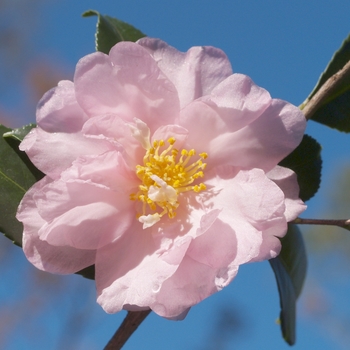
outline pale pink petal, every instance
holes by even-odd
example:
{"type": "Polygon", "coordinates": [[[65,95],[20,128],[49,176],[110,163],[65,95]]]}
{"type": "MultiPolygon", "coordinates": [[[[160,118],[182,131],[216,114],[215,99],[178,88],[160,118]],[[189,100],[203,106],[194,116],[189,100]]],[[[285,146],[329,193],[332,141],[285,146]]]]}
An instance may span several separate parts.
{"type": "Polygon", "coordinates": [[[162,71],[175,86],[179,94],[180,102],[182,108],[199,97],[209,94],[219,83],[232,74],[232,69],[227,57],[224,52],[216,48],[207,46],[195,47],[190,48],[186,53],[181,52],[158,39],[144,38],[136,42],[147,49],[153,57],[162,71]]]}
{"type": "Polygon", "coordinates": [[[298,146],[302,139],[306,125],[306,121],[304,116],[298,108],[286,102],[279,100],[272,100],[272,104],[260,117],[250,124],[234,133],[226,133],[212,141],[211,148],[216,164],[231,164],[244,169],[259,168],[267,172],[275,166],[292,151],[298,146]]]}
{"type": "Polygon", "coordinates": [[[210,95],[204,96],[200,100],[206,103],[214,109],[218,113],[228,126],[228,132],[232,132],[238,130],[247,125],[259,117],[268,107],[271,103],[271,98],[269,93],[264,89],[254,84],[254,82],[247,76],[240,74],[234,74],[227,78],[214,88],[210,95]]]}
{"type": "Polygon", "coordinates": [[[124,156],[119,151],[111,151],[95,156],[82,156],[76,159],[71,167],[62,173],[61,179],[68,182],[74,179],[78,179],[102,185],[114,191],[130,194],[130,191],[134,190],[139,185],[140,181],[136,175],[135,169],[130,169],[125,161],[124,156]]]}
{"type": "Polygon", "coordinates": [[[185,143],[188,137],[188,130],[178,125],[166,125],[168,126],[163,126],[157,129],[152,136],[152,140],[150,141],[159,140],[163,140],[166,142],[170,137],[174,137],[176,140],[175,145],[174,147],[181,150],[185,143]]]}
{"type": "MultiPolygon", "coordinates": [[[[221,221],[231,227],[236,237],[237,245],[235,258],[232,262],[237,265],[257,259],[263,256],[275,255],[274,251],[280,247],[280,243],[276,236],[282,237],[286,233],[287,225],[284,215],[285,208],[283,192],[279,188],[273,181],[269,180],[262,170],[258,169],[237,172],[234,168],[226,167],[216,169],[216,176],[211,175],[211,178],[206,182],[208,186],[212,186],[215,193],[212,197],[208,197],[206,204],[222,210],[219,216],[221,221]],[[262,248],[262,243],[268,236],[270,240],[270,247],[262,248]]],[[[217,231],[214,223],[210,230],[217,231]]]]}
{"type": "Polygon", "coordinates": [[[187,255],[196,261],[209,266],[214,269],[222,269],[228,266],[235,260],[237,252],[237,240],[236,233],[232,227],[218,219],[211,224],[209,229],[201,235],[197,237],[192,241],[187,253],[187,255]]]}
{"type": "Polygon", "coordinates": [[[147,51],[139,45],[129,42],[120,42],[111,49],[109,56],[99,52],[86,56],[78,62],[74,78],[77,100],[89,117],[107,114],[114,114],[120,116],[126,121],[131,121],[135,118],[141,119],[151,126],[155,128],[173,121],[179,111],[179,100],[174,86],[163,74],[147,51]]]}
{"type": "Polygon", "coordinates": [[[304,203],[299,197],[299,187],[296,174],[292,170],[279,166],[277,166],[266,174],[269,178],[277,184],[284,193],[285,197],[285,205],[286,207],[284,215],[285,215],[287,221],[289,222],[293,220],[299,216],[307,207],[304,203]]]}
{"type": "Polygon", "coordinates": [[[210,167],[215,164],[216,153],[220,152],[221,150],[213,149],[211,145],[216,138],[222,139],[222,135],[229,131],[230,125],[227,124],[214,109],[210,107],[205,103],[201,101],[195,101],[181,111],[180,120],[180,125],[188,130],[189,138],[188,136],[187,143],[189,148],[194,148],[198,154],[202,152],[207,152],[209,156],[208,161],[208,166],[210,167]]]}
{"type": "Polygon", "coordinates": [[[123,309],[131,310],[148,308],[152,305],[157,294],[164,280],[168,278],[175,272],[185,253],[190,242],[189,238],[172,249],[162,253],[158,252],[157,247],[151,235],[146,234],[141,228],[141,224],[135,221],[135,224],[117,241],[98,250],[96,261],[96,282],[98,298],[97,301],[103,307],[106,312],[111,313],[117,312],[123,309]]]}
{"type": "Polygon", "coordinates": [[[109,150],[113,150],[117,148],[104,140],[92,140],[79,133],[63,133],[59,132],[55,133],[49,133],[38,127],[31,130],[29,134],[24,139],[20,145],[20,150],[25,151],[35,166],[44,173],[53,178],[57,178],[61,172],[68,168],[76,158],[82,155],[99,154],[109,150]]]}
{"type": "Polygon", "coordinates": [[[141,162],[146,151],[141,147],[140,142],[135,139],[132,135],[129,124],[119,117],[114,115],[106,115],[92,118],[87,122],[85,124],[82,131],[86,137],[109,141],[119,149],[121,147],[127,162],[131,168],[135,169],[135,166],[141,162]]]}
{"type": "Polygon", "coordinates": [[[94,203],[78,206],[66,211],[66,212],[52,221],[43,225],[38,232],[40,239],[45,241],[54,246],[69,246],[80,249],[98,249],[118,238],[130,227],[132,221],[136,217],[128,210],[118,212],[118,208],[108,203],[95,201],[94,203]]]}
{"type": "Polygon", "coordinates": [[[212,294],[220,290],[230,282],[235,276],[238,270],[237,266],[228,265],[221,269],[217,269],[192,259],[190,256],[186,255],[175,273],[163,283],[159,292],[156,296],[156,301],[151,307],[154,312],[163,317],[174,319],[182,319],[185,312],[192,306],[198,303],[212,294]]]}
{"type": "Polygon", "coordinates": [[[59,132],[74,133],[80,131],[84,123],[88,118],[87,116],[80,107],[77,102],[75,96],[74,84],[70,81],[60,81],[57,86],[46,93],[44,95],[38,104],[37,109],[36,120],[39,127],[48,132],[59,132]]]}
{"type": "Polygon", "coordinates": [[[84,249],[95,249],[116,239],[127,229],[135,218],[133,211],[134,203],[129,197],[134,190],[138,183],[132,176],[127,175],[131,172],[125,166],[121,157],[117,152],[109,152],[98,157],[80,158],[67,170],[63,173],[61,178],[45,186],[34,194],[34,198],[39,214],[48,222],[44,223],[39,231],[40,239],[44,240],[53,245],[66,245],[84,249]]]}
{"type": "Polygon", "coordinates": [[[96,250],[86,250],[76,249],[69,246],[59,247],[55,247],[39,239],[38,230],[46,223],[40,216],[33,199],[33,195],[44,186],[52,180],[46,177],[35,184],[25,195],[18,209],[17,215],[17,219],[23,222],[24,227],[23,236],[23,250],[28,260],[39,269],[53,273],[64,274],[69,274],[74,273],[95,263],[96,250]]]}

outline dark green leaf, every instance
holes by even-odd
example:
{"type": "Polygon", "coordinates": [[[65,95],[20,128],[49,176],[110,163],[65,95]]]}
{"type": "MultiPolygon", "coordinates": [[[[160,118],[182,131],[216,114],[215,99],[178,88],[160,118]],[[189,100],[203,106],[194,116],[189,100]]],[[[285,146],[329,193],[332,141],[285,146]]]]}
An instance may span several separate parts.
{"type": "MultiPolygon", "coordinates": [[[[343,68],[350,59],[350,34],[343,42],[339,50],[335,52],[325,70],[321,75],[315,87],[307,99],[311,99],[326,81],[333,75],[343,68]]],[[[348,85],[348,89],[350,88],[348,85]]]]}
{"type": "Polygon", "coordinates": [[[299,228],[295,225],[289,224],[288,232],[285,237],[281,239],[282,247],[281,253],[275,258],[269,261],[276,277],[280,299],[281,312],[280,313],[280,318],[282,334],[287,343],[291,345],[295,344],[296,334],[295,330],[296,326],[296,301],[300,294],[302,289],[306,274],[307,265],[306,252],[302,236],[299,228]]]}
{"type": "Polygon", "coordinates": [[[315,121],[333,128],[343,132],[350,132],[350,81],[349,83],[349,89],[338,96],[333,96],[334,98],[330,101],[319,108],[312,117],[311,119],[315,121]]]}
{"type": "Polygon", "coordinates": [[[31,123],[20,128],[13,129],[8,132],[4,134],[4,137],[9,138],[11,138],[18,141],[18,144],[22,141],[27,134],[34,128],[36,127],[36,124],[31,123]]]}
{"type": "Polygon", "coordinates": [[[321,147],[319,143],[309,135],[304,135],[303,139],[299,146],[289,155],[278,164],[291,169],[297,174],[300,191],[300,197],[303,201],[307,201],[315,195],[319,188],[321,180],[322,159],[321,158],[321,147]]]}
{"type": "MultiPolygon", "coordinates": [[[[347,74],[341,82],[323,102],[315,112],[311,118],[311,119],[320,123],[344,132],[350,132],[350,76],[347,74]]],[[[350,34],[340,48],[334,55],[325,70],[321,75],[315,87],[307,99],[303,104],[303,106],[311,99],[329,78],[341,70],[350,60],[350,34]]]]}
{"type": "Polygon", "coordinates": [[[30,131],[30,130],[36,126],[35,124],[30,124],[20,128],[14,129],[7,132],[3,135],[4,139],[8,143],[21,159],[27,167],[29,171],[33,174],[36,180],[38,181],[43,178],[45,174],[38,170],[29,159],[25,152],[19,151],[19,144],[30,131]]]}
{"type": "Polygon", "coordinates": [[[135,42],[139,39],[146,36],[142,32],[131,25],[115,18],[110,17],[101,15],[98,11],[90,10],[84,13],[83,12],[83,17],[98,16],[97,27],[95,36],[96,40],[96,50],[108,54],[111,48],[117,43],[121,41],[130,41],[135,42]]]}
{"type": "MultiPolygon", "coordinates": [[[[0,184],[1,188],[0,211],[0,231],[2,232],[18,246],[22,246],[22,242],[23,226],[15,217],[18,206],[24,194],[34,183],[42,178],[45,175],[33,165],[25,153],[19,150],[19,144],[23,139],[36,124],[29,124],[29,125],[13,130],[0,125],[0,133],[4,136],[0,138],[0,154],[1,158],[0,169],[0,184]]],[[[94,265],[92,265],[76,273],[88,279],[94,279],[95,271],[94,265]]]]}
{"type": "MultiPolygon", "coordinates": [[[[0,185],[1,189],[0,206],[0,231],[2,232],[17,245],[21,245],[22,241],[22,233],[23,229],[22,225],[15,217],[18,205],[26,191],[37,181],[36,177],[23,160],[27,157],[24,153],[19,151],[17,146],[17,151],[15,150],[15,146],[6,142],[4,137],[0,137],[0,155],[1,159],[0,166],[0,185]]],[[[1,135],[12,132],[12,130],[4,126],[0,125],[0,133],[1,135]]],[[[20,142],[10,137],[6,138],[12,142],[20,142]]]]}
{"type": "Polygon", "coordinates": [[[95,265],[92,265],[88,267],[81,270],[75,273],[78,274],[79,274],[88,279],[90,279],[94,280],[95,278],[95,265]]]}

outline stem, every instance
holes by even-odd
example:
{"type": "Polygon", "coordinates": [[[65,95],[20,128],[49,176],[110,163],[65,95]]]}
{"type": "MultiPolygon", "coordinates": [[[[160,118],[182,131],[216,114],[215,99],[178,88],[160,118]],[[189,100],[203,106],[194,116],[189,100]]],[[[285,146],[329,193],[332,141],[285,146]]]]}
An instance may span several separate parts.
{"type": "Polygon", "coordinates": [[[296,224],[305,224],[318,225],[322,225],[337,226],[345,229],[350,230],[350,219],[342,220],[320,219],[312,219],[296,218],[296,219],[291,222],[291,223],[296,224]]]}
{"type": "Polygon", "coordinates": [[[124,320],[104,349],[105,350],[118,350],[122,348],[122,347],[133,333],[148,315],[152,310],[147,310],[145,311],[138,311],[134,312],[128,311],[128,312],[124,320]]]}
{"type": "Polygon", "coordinates": [[[328,79],[321,87],[317,92],[309,101],[305,101],[300,108],[301,108],[307,120],[311,119],[317,110],[324,102],[329,97],[330,97],[337,88],[345,82],[343,81],[350,77],[350,60],[342,69],[328,79]]]}

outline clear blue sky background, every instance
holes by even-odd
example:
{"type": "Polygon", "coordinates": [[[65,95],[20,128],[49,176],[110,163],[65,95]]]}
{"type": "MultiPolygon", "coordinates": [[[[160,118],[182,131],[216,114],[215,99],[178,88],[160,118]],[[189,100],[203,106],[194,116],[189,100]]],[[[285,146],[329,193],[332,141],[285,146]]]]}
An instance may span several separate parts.
{"type": "MultiPolygon", "coordinates": [[[[249,75],[257,84],[267,89],[273,97],[284,99],[298,105],[306,98],[333,54],[350,31],[350,2],[346,0],[291,1],[185,0],[170,1],[162,0],[99,0],[48,0],[40,3],[35,10],[35,36],[30,38],[31,48],[27,53],[28,59],[44,56],[65,67],[68,76],[73,77],[75,64],[83,56],[94,51],[94,37],[96,18],[82,18],[81,14],[89,8],[133,24],[149,36],[161,38],[182,51],[197,45],[211,45],[223,49],[231,61],[234,71],[249,75]]],[[[127,344],[124,349],[239,349],[287,349],[276,321],[279,314],[279,299],[273,274],[268,262],[241,266],[238,276],[229,287],[192,308],[186,319],[180,322],[172,322],[151,314],[127,344]],[[226,328],[221,323],[224,315],[226,328]]],[[[63,285],[54,304],[47,305],[47,310],[39,315],[29,312],[27,321],[8,344],[8,349],[59,349],[64,327],[79,334],[79,341],[71,345],[71,349],[102,349],[122,321],[124,314],[106,315],[95,302],[94,283],[77,276],[70,276],[58,281],[63,285]],[[63,308],[67,313],[77,309],[80,316],[89,319],[80,330],[81,319],[73,320],[71,324],[62,326],[63,308]]],[[[308,315],[307,309],[314,290],[310,281],[322,277],[323,273],[318,270],[310,257],[310,277],[305,288],[308,300],[303,295],[298,305],[297,342],[294,349],[347,349],[346,340],[331,330],[333,325],[325,326],[308,315]]],[[[323,145],[324,171],[324,185],[332,181],[332,176],[342,164],[349,161],[350,145],[349,136],[310,122],[307,131],[323,145]]],[[[28,281],[24,276],[30,268],[20,249],[15,247],[16,252],[11,257],[12,268],[1,269],[0,303],[19,304],[28,281]]],[[[17,108],[27,91],[13,84],[0,94],[1,103],[10,111],[17,108]]],[[[350,315],[350,304],[346,297],[350,291],[350,284],[343,282],[339,290],[336,281],[329,292],[340,302],[331,306],[350,315]]],[[[304,217],[317,217],[326,207],[327,185],[309,203],[309,209],[304,217]]],[[[49,289],[39,282],[35,294],[42,300],[57,292],[49,289]]],[[[18,123],[34,121],[34,109],[26,112],[18,123]]],[[[0,244],[7,244],[1,236],[0,244]]],[[[315,300],[321,297],[315,294],[315,300]]]]}

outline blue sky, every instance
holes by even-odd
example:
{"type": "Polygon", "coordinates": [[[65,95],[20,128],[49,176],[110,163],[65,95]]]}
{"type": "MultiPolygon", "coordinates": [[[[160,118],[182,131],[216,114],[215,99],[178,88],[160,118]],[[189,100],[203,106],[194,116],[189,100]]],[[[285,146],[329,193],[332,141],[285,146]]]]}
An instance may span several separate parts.
{"type": "MultiPolygon", "coordinates": [[[[94,51],[94,37],[96,18],[82,18],[81,14],[90,8],[132,24],[149,36],[161,38],[182,51],[196,45],[211,45],[223,49],[231,61],[234,71],[249,75],[257,84],[267,89],[273,97],[287,100],[297,105],[301,104],[315,85],[319,76],[335,51],[350,31],[349,15],[350,4],[349,0],[329,1],[273,1],[195,0],[191,1],[131,0],[126,1],[110,0],[87,0],[83,1],[65,0],[47,0],[35,5],[35,29],[28,39],[27,60],[33,60],[43,57],[64,68],[65,79],[73,76],[75,64],[83,56],[94,51]]],[[[225,312],[238,317],[239,322],[227,316],[226,324],[233,323],[232,329],[223,331],[215,344],[223,344],[221,349],[289,349],[282,339],[276,320],[279,314],[279,303],[276,284],[270,265],[266,262],[242,266],[237,277],[230,286],[194,307],[184,321],[172,322],[151,314],[127,344],[124,349],[214,349],[211,343],[216,336],[215,330],[225,312]]],[[[70,303],[87,313],[89,318],[85,328],[79,331],[79,341],[71,349],[99,349],[103,347],[122,321],[124,314],[106,315],[95,302],[94,284],[77,276],[69,276],[59,280],[63,286],[59,303],[60,313],[51,304],[45,312],[33,317],[33,327],[39,334],[32,344],[35,349],[59,348],[62,310],[70,303]],[[86,305],[81,305],[80,294],[85,293],[83,299],[86,305]]],[[[329,183],[342,164],[349,163],[349,141],[348,136],[309,121],[308,133],[319,141],[323,147],[324,171],[323,184],[329,183]]],[[[322,322],[317,323],[305,310],[307,302],[302,296],[299,305],[296,349],[345,349],[346,345],[333,333],[322,328],[322,322]]],[[[0,268],[2,279],[0,294],[4,303],[12,304],[14,300],[22,298],[28,281],[21,276],[33,268],[26,261],[19,248],[14,247],[10,268],[0,268]]],[[[18,111],[25,106],[25,88],[12,83],[6,91],[0,92],[0,102],[10,111],[18,111]]],[[[326,185],[309,204],[305,217],[317,217],[326,208],[327,190],[326,185]]],[[[350,290],[350,283],[344,283],[340,292],[336,287],[328,292],[342,303],[331,306],[350,311],[350,306],[346,296],[350,290]]],[[[9,349],[26,348],[28,332],[24,326],[8,344],[9,349]]],[[[313,291],[314,281],[322,276],[310,256],[310,282],[306,283],[307,296],[313,291]]],[[[16,123],[34,122],[34,106],[25,111],[16,123]]],[[[36,292],[42,300],[51,292],[43,285],[39,285],[36,292]]],[[[12,13],[12,17],[15,22],[17,14],[12,13]]],[[[79,326],[74,322],[71,330],[79,326]]],[[[1,237],[1,244],[8,243],[1,237]]]]}

